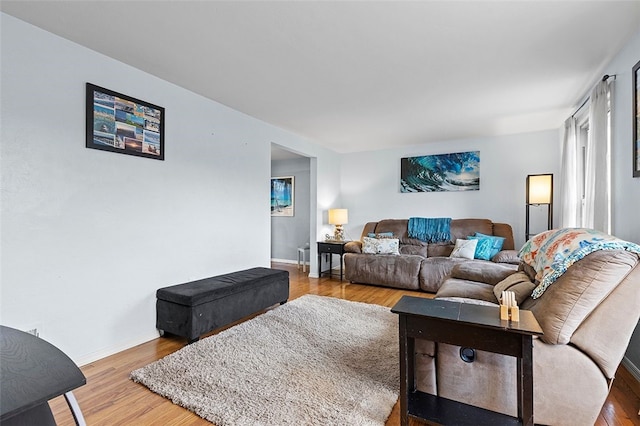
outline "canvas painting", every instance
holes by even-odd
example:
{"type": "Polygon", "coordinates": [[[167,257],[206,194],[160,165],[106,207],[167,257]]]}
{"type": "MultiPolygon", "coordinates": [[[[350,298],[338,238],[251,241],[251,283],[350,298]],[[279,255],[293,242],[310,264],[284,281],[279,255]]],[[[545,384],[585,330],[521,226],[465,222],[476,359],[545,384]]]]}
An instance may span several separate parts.
{"type": "Polygon", "coordinates": [[[405,193],[422,192],[463,191],[480,190],[480,151],[474,151],[403,158],[401,158],[401,192],[405,193]]]}
{"type": "Polygon", "coordinates": [[[294,216],[294,176],[290,176],[286,177],[271,177],[271,216],[294,216]]]}

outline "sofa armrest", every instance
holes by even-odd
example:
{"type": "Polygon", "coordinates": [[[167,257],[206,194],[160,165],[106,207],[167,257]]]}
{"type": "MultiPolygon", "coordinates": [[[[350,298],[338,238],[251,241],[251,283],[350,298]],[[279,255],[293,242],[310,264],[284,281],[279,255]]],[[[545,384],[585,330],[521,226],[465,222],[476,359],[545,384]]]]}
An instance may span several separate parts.
{"type": "Polygon", "coordinates": [[[362,253],[362,242],[360,241],[351,241],[347,243],[346,243],[344,247],[344,251],[347,253],[362,253]]]}
{"type": "Polygon", "coordinates": [[[467,261],[459,264],[453,267],[450,276],[453,278],[490,284],[490,285],[494,285],[505,279],[508,276],[517,272],[517,266],[506,264],[498,264],[486,261],[467,261]]]}
{"type": "Polygon", "coordinates": [[[518,250],[502,250],[492,257],[492,261],[496,263],[503,263],[515,265],[519,265],[521,260],[518,255],[518,250]]]}

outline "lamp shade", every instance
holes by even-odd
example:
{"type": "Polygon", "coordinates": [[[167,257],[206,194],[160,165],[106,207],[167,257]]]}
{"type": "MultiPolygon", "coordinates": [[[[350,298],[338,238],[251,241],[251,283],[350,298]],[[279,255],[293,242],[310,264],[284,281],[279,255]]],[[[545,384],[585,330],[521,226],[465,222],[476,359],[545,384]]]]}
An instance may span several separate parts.
{"type": "Polygon", "coordinates": [[[328,212],[328,218],[329,224],[336,225],[343,225],[348,223],[348,209],[330,209],[328,212]]]}
{"type": "Polygon", "coordinates": [[[540,175],[529,175],[527,178],[527,204],[551,204],[552,202],[553,174],[542,174],[540,175]]]}

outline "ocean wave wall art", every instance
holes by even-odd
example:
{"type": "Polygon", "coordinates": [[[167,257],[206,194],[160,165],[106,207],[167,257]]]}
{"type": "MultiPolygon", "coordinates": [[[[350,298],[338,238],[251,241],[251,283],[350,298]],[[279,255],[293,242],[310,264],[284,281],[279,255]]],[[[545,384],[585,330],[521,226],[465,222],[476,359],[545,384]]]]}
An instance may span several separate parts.
{"type": "Polygon", "coordinates": [[[480,189],[480,151],[475,151],[401,158],[401,192],[405,193],[414,192],[468,191],[480,189]]]}

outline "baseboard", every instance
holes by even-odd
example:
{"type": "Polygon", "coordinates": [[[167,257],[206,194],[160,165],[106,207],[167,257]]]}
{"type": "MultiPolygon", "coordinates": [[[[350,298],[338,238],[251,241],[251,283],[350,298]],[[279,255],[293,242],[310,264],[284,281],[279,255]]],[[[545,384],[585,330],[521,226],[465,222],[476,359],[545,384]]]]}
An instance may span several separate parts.
{"type": "MultiPolygon", "coordinates": [[[[271,258],[271,262],[276,263],[295,264],[299,263],[298,262],[297,260],[285,259],[279,259],[271,258]]],[[[305,262],[307,263],[308,266],[309,264],[309,262],[305,262]]]]}
{"type": "Polygon", "coordinates": [[[622,369],[621,374],[629,386],[638,397],[640,397],[640,369],[636,366],[626,357],[622,360],[622,369]]]}
{"type": "Polygon", "coordinates": [[[84,366],[91,363],[126,350],[158,338],[159,336],[158,331],[154,329],[154,330],[120,344],[115,346],[105,348],[83,356],[77,359],[72,360],[80,367],[84,366]]]}

